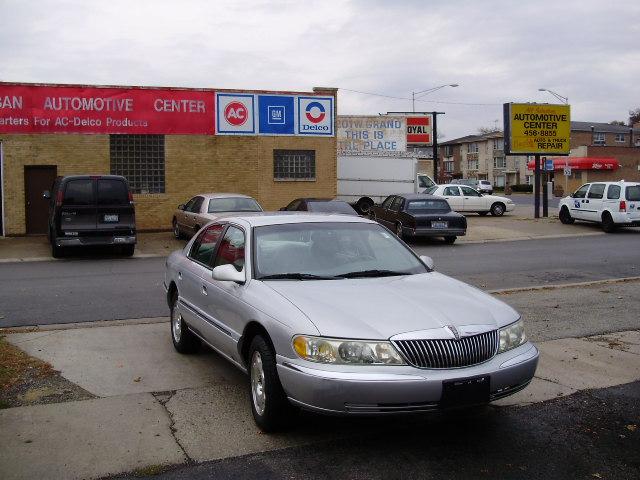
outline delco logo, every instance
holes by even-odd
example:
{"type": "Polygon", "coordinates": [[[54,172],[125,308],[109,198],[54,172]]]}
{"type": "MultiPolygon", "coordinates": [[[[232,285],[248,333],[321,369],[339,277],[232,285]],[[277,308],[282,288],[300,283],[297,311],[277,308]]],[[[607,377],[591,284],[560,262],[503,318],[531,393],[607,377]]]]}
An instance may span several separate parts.
{"type": "Polygon", "coordinates": [[[248,116],[248,110],[245,104],[241,102],[237,101],[233,101],[228,104],[225,108],[224,113],[224,117],[229,124],[235,126],[240,126],[246,123],[248,116]]]}
{"type": "Polygon", "coordinates": [[[315,124],[319,123],[323,121],[325,117],[325,109],[323,105],[316,101],[308,104],[305,110],[306,117],[311,123],[315,124]]]}

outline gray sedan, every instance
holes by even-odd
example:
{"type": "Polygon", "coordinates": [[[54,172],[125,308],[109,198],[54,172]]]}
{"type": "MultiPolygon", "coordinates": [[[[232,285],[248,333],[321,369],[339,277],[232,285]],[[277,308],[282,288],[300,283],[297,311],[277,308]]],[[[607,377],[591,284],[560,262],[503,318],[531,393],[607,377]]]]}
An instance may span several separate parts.
{"type": "Polygon", "coordinates": [[[168,257],[165,280],[171,319],[171,335],[175,348],[182,353],[193,353],[203,341],[249,376],[251,411],[258,426],[268,432],[282,427],[290,417],[289,410],[294,406],[322,413],[362,415],[433,411],[445,408],[484,404],[525,388],[534,376],[539,352],[527,339],[520,315],[509,306],[482,291],[434,271],[432,259],[418,256],[386,228],[364,218],[341,215],[280,212],[228,217],[205,226],[184,248],[168,257]]]}
{"type": "Polygon", "coordinates": [[[255,199],[249,196],[235,193],[209,193],[196,195],[185,204],[180,204],[174,213],[172,221],[172,229],[176,238],[182,238],[186,235],[190,237],[204,225],[222,216],[230,213],[253,212],[260,212],[264,210],[255,199]]]}

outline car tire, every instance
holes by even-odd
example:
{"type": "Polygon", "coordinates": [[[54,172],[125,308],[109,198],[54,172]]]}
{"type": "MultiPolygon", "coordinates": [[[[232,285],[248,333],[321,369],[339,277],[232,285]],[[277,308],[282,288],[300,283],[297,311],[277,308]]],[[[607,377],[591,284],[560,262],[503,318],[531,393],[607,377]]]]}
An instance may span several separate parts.
{"type": "Polygon", "coordinates": [[[403,228],[401,223],[399,222],[397,222],[395,228],[395,232],[396,236],[400,239],[403,239],[403,228]]]}
{"type": "Polygon", "coordinates": [[[176,218],[174,218],[172,224],[173,231],[174,237],[177,239],[181,239],[185,237],[181,231],[176,218]]]}
{"type": "Polygon", "coordinates": [[[134,255],[135,249],[135,245],[127,245],[122,247],[122,254],[125,256],[130,257],[134,255]]]}
{"type": "Polygon", "coordinates": [[[602,216],[602,227],[605,233],[612,233],[616,231],[616,226],[610,213],[605,211],[602,216]]]}
{"type": "Polygon", "coordinates": [[[494,216],[501,216],[505,213],[506,208],[504,204],[500,202],[495,202],[491,207],[490,211],[493,217],[494,216]]]}
{"type": "Polygon", "coordinates": [[[451,244],[455,243],[455,242],[457,238],[456,236],[445,236],[444,239],[446,244],[451,244]]]}
{"type": "Polygon", "coordinates": [[[480,212],[478,212],[479,216],[485,216],[490,212],[484,211],[480,212]]]}
{"type": "Polygon", "coordinates": [[[375,222],[377,222],[375,213],[370,211],[368,217],[371,220],[375,222]]]}
{"type": "Polygon", "coordinates": [[[358,213],[362,215],[367,215],[371,209],[371,208],[374,204],[372,200],[367,198],[362,198],[356,203],[355,207],[358,213]]]}
{"type": "Polygon", "coordinates": [[[172,296],[170,308],[170,320],[171,336],[174,347],[179,353],[188,354],[196,352],[200,345],[200,341],[188,328],[186,323],[177,309],[178,295],[176,291],[172,296]]]}
{"type": "Polygon", "coordinates": [[[66,257],[66,252],[64,248],[64,247],[57,246],[55,243],[55,239],[52,239],[51,244],[51,251],[52,257],[57,259],[66,257]]]}
{"type": "Polygon", "coordinates": [[[571,215],[568,208],[565,206],[563,206],[560,211],[559,214],[559,219],[562,224],[572,224],[576,221],[575,220],[571,215]]]}
{"type": "Polygon", "coordinates": [[[286,427],[291,418],[292,407],[288,400],[280,382],[277,372],[275,354],[272,347],[262,335],[256,335],[252,340],[248,351],[247,364],[249,375],[249,398],[254,419],[259,428],[264,432],[272,432],[280,430],[286,427]]]}

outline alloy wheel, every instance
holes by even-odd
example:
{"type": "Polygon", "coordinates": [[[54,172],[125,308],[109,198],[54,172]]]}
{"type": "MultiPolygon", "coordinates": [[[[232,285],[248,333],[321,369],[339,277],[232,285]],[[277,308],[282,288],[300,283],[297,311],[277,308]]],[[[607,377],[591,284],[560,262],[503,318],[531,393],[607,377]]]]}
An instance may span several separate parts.
{"type": "Polygon", "coordinates": [[[259,415],[263,415],[265,410],[266,401],[265,382],[265,375],[262,362],[261,352],[255,351],[252,358],[251,365],[251,388],[253,404],[257,414],[259,415]]]}
{"type": "Polygon", "coordinates": [[[178,343],[180,342],[182,333],[182,320],[181,316],[177,311],[175,304],[171,314],[172,328],[172,332],[175,342],[178,343]]]}

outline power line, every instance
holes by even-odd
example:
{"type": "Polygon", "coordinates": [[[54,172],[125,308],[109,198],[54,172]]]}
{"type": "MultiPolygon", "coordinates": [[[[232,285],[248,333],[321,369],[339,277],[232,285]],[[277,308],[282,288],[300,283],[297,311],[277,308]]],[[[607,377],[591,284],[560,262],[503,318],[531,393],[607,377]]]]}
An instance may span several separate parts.
{"type": "MultiPolygon", "coordinates": [[[[441,101],[419,99],[414,100],[418,102],[441,104],[457,105],[476,106],[502,106],[502,103],[475,103],[463,102],[441,101]]],[[[407,97],[394,96],[390,95],[362,91],[345,88],[339,88],[339,91],[346,91],[361,94],[401,100],[412,100],[411,98],[407,97]]]]}

